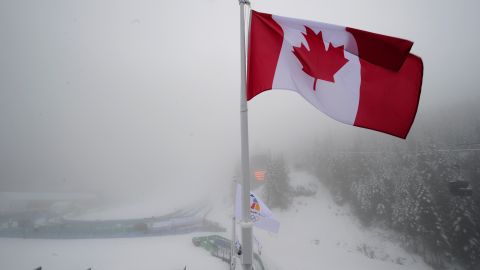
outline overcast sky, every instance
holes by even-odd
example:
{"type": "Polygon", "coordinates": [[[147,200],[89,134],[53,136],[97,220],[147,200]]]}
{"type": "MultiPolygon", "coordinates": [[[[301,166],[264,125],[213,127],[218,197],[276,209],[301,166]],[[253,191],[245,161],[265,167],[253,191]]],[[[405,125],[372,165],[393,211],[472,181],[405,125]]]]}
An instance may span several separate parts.
{"type": "MultiPolygon", "coordinates": [[[[88,188],[94,190],[129,190],[133,192],[167,192],[180,187],[190,187],[200,192],[231,180],[234,165],[239,156],[239,10],[236,0],[174,1],[42,1],[0,0],[0,188],[5,190],[26,189],[37,190],[88,188]]],[[[475,0],[449,1],[387,1],[383,0],[319,1],[253,1],[252,8],[264,12],[348,26],[409,39],[415,42],[412,52],[423,58],[425,71],[419,114],[413,130],[425,112],[440,108],[452,102],[460,104],[467,100],[479,100],[479,51],[480,2],[475,0]]],[[[337,123],[320,113],[294,92],[275,91],[262,94],[249,103],[250,137],[253,152],[271,149],[280,152],[305,146],[301,143],[321,136],[328,130],[347,134],[356,128],[337,123]]]]}

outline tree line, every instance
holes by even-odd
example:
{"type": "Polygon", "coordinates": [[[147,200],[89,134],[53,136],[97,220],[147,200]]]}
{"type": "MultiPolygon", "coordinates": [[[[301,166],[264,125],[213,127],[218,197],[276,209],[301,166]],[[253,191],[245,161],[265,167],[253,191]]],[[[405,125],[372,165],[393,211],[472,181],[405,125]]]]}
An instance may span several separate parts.
{"type": "MultiPolygon", "coordinates": [[[[312,152],[308,154],[308,168],[329,188],[338,204],[348,204],[361,222],[366,226],[381,226],[395,231],[404,247],[423,256],[426,262],[438,269],[456,267],[472,270],[480,268],[480,119],[469,117],[462,118],[463,113],[456,115],[464,121],[450,121],[446,119],[432,118],[429,126],[417,128],[415,133],[405,141],[387,139],[377,136],[355,136],[341,142],[331,143],[334,139],[328,138],[312,147],[312,152]],[[449,182],[466,181],[472,190],[472,196],[457,196],[450,191],[449,182]]],[[[462,111],[468,115],[480,115],[477,109],[462,111]]],[[[450,119],[455,119],[455,115],[449,115],[450,119]]]]}

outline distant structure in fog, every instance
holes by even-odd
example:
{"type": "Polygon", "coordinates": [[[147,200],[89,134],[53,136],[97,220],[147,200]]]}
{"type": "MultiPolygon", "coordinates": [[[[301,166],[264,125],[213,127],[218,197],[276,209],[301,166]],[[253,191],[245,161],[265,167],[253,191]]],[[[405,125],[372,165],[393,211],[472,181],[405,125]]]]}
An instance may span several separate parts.
{"type": "Polygon", "coordinates": [[[33,210],[53,210],[57,207],[63,207],[78,204],[83,204],[95,201],[98,197],[92,193],[45,193],[23,192],[0,192],[0,213],[19,212],[33,210]]]}

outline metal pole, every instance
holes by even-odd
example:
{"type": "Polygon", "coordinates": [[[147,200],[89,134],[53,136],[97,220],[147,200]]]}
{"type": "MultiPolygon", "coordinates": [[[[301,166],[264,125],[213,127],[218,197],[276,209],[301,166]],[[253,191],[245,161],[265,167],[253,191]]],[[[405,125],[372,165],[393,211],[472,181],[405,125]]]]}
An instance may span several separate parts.
{"type": "Polygon", "coordinates": [[[230,260],[230,270],[235,270],[236,266],[236,212],[236,200],[237,178],[235,177],[234,176],[232,184],[233,198],[232,202],[233,200],[232,206],[233,204],[232,219],[232,230],[231,241],[230,260]]]}
{"type": "Polygon", "coordinates": [[[232,238],[231,242],[230,259],[230,270],[234,270],[236,266],[236,256],[235,252],[236,234],[236,228],[235,230],[236,225],[236,221],[235,214],[232,218],[232,238]]]}
{"type": "Polygon", "coordinates": [[[252,223],[250,217],[250,179],[249,156],[248,129],[248,111],[246,95],[246,63],[245,40],[245,5],[249,5],[248,0],[239,0],[240,12],[240,33],[241,77],[240,113],[241,119],[241,148],[242,170],[242,220],[241,224],[242,238],[242,264],[243,270],[252,270],[253,247],[252,234],[253,236],[252,227],[252,223]]]}

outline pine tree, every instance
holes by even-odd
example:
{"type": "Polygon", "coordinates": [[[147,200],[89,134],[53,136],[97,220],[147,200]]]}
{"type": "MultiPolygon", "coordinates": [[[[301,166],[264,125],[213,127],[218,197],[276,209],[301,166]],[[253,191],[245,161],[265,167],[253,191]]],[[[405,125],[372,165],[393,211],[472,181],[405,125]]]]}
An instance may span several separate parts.
{"type": "Polygon", "coordinates": [[[402,233],[403,238],[402,241],[405,246],[412,248],[415,246],[412,241],[415,230],[416,217],[415,215],[416,203],[414,190],[412,187],[412,180],[415,174],[410,170],[406,168],[400,171],[400,176],[396,179],[394,179],[394,185],[393,187],[394,193],[392,194],[393,198],[391,221],[393,228],[402,233]]]}
{"type": "Polygon", "coordinates": [[[269,157],[267,164],[267,168],[265,178],[266,183],[264,187],[264,192],[263,196],[267,205],[271,208],[277,208],[284,209],[288,208],[291,203],[292,199],[292,189],[289,183],[290,179],[288,174],[288,170],[284,159],[280,155],[280,157],[273,158],[269,157]]]}
{"type": "Polygon", "coordinates": [[[452,252],[455,258],[469,269],[474,270],[480,264],[480,233],[478,230],[478,217],[474,214],[479,212],[475,207],[471,200],[464,198],[455,197],[452,201],[452,207],[450,217],[451,217],[450,222],[451,225],[450,232],[452,240],[452,252]]]}

